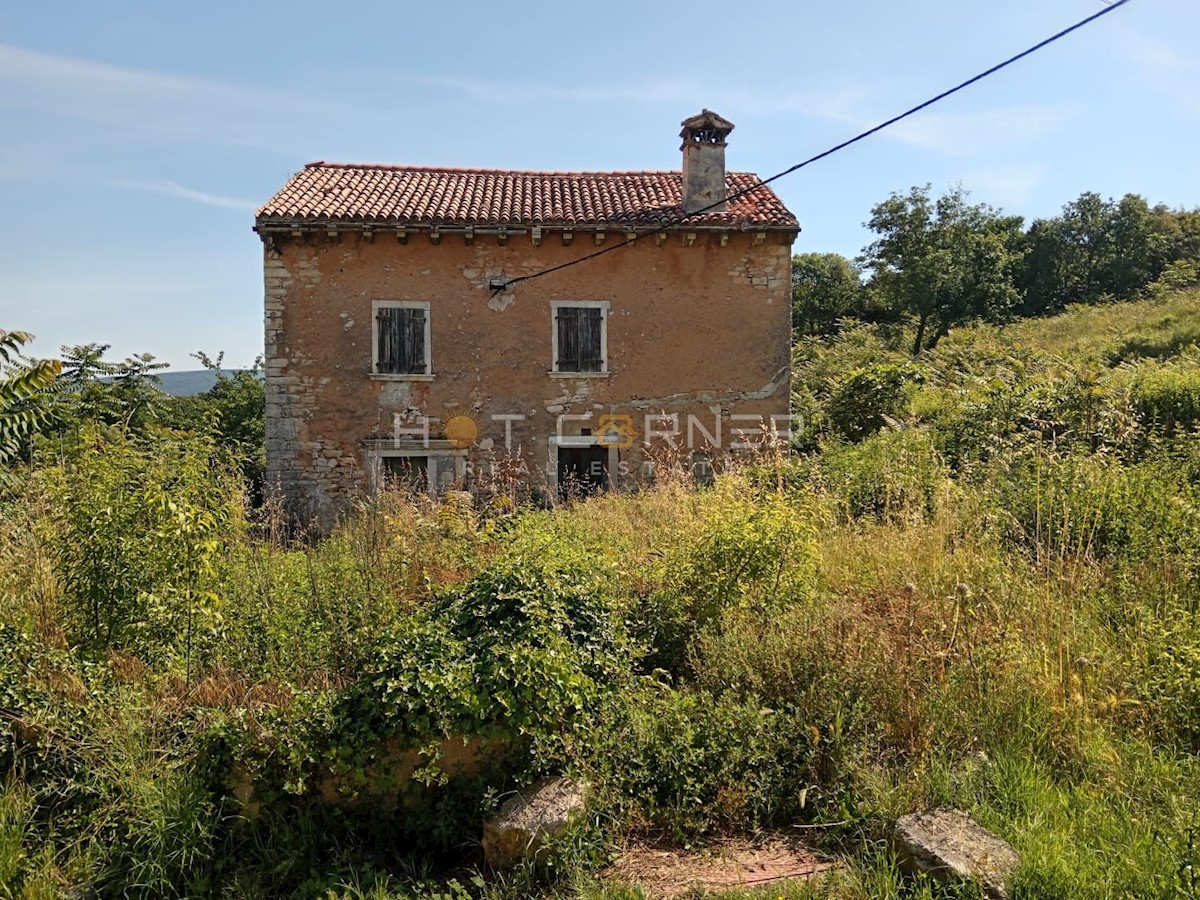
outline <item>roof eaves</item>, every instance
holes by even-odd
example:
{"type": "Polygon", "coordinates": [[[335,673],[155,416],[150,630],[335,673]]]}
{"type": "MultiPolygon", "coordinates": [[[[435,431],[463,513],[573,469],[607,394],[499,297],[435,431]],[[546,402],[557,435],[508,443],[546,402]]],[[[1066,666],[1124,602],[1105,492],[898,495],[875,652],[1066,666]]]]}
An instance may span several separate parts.
{"type": "Polygon", "coordinates": [[[682,232],[691,231],[729,231],[744,232],[767,231],[800,231],[799,222],[766,222],[744,221],[716,222],[673,222],[665,223],[617,221],[593,223],[500,221],[487,223],[436,221],[405,221],[393,219],[325,216],[311,217],[291,217],[267,215],[257,215],[255,221],[256,227],[287,229],[323,229],[331,225],[391,227],[414,230],[433,229],[450,232],[472,229],[476,234],[502,230],[512,233],[521,233],[536,227],[545,230],[584,231],[682,232]]]}

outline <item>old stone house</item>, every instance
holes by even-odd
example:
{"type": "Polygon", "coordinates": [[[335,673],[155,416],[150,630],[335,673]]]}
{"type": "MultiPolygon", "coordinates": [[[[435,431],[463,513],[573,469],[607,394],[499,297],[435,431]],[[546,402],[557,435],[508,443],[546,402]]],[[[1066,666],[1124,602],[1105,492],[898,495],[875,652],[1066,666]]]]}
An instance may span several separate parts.
{"type": "Polygon", "coordinates": [[[388,474],[430,486],[474,485],[502,470],[549,493],[571,484],[586,490],[626,485],[654,475],[650,461],[714,459],[786,430],[789,405],[790,249],[799,229],[796,218],[754,174],[726,171],[725,154],[732,123],[707,110],[683,122],[682,171],[584,172],[507,171],[315,162],[294,175],[257,213],[256,229],[264,245],[266,400],[268,480],[297,514],[328,520],[348,498],[374,488],[388,474]],[[582,257],[619,244],[620,248],[575,265],[582,257]],[[509,282],[564,265],[538,278],[509,282]]]}

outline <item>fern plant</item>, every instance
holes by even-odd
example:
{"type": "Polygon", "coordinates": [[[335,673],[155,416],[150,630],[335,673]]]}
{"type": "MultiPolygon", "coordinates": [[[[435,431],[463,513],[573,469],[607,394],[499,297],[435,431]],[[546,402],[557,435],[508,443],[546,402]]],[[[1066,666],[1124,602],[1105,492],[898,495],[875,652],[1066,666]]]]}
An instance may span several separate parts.
{"type": "Polygon", "coordinates": [[[29,360],[22,355],[21,348],[33,339],[31,334],[21,331],[6,331],[0,328],[0,464],[5,464],[17,457],[26,440],[45,424],[49,416],[49,409],[44,402],[61,371],[61,363],[56,360],[29,360]]]}

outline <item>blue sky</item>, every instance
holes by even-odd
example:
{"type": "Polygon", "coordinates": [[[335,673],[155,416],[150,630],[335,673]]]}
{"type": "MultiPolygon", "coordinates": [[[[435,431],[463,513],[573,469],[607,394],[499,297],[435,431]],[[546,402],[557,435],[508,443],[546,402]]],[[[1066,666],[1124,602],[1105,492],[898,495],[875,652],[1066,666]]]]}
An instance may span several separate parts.
{"type": "MultiPolygon", "coordinates": [[[[147,350],[177,368],[196,368],[188,353],[225,351],[228,364],[249,364],[261,347],[261,249],[251,229],[253,209],[306,162],[314,159],[544,169],[677,169],[679,121],[706,105],[737,123],[728,150],[730,168],[771,175],[1101,8],[1101,0],[773,2],[610,2],[288,3],[60,2],[7,0],[0,11],[0,326],[35,332],[35,353],[52,356],[63,343],[110,342],[114,357],[147,350]]],[[[804,228],[795,249],[856,254],[871,237],[862,227],[873,204],[914,184],[963,185],[974,198],[1032,218],[1053,214],[1085,189],[1116,196],[1132,191],[1174,206],[1200,206],[1200,5],[1194,0],[1134,0],[1090,27],[924,114],[775,185],[804,228]]]]}

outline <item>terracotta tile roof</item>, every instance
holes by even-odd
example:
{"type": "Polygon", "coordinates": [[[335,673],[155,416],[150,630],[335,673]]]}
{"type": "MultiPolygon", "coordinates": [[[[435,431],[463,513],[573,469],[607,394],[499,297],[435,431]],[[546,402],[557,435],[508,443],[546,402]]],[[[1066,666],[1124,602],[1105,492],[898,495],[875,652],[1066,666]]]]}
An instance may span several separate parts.
{"type": "MultiPolygon", "coordinates": [[[[449,227],[546,226],[658,226],[682,215],[682,174],[678,171],[619,172],[543,172],[367,165],[313,162],[294,175],[281,190],[256,212],[258,225],[337,222],[449,227]]],[[[730,203],[726,212],[701,214],[688,220],[690,224],[739,228],[797,228],[797,220],[770,188],[762,186],[730,203]]],[[[727,173],[727,190],[731,193],[756,185],[759,179],[753,173],[727,173]]]]}

